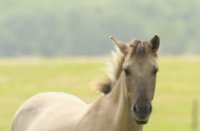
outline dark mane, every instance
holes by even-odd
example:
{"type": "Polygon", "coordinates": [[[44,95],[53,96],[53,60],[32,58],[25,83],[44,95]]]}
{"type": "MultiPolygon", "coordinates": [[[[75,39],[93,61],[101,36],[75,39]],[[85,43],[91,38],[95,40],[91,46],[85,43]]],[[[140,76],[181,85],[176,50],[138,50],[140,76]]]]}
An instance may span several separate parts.
{"type": "Polygon", "coordinates": [[[136,56],[144,56],[147,52],[147,42],[146,41],[136,40],[138,39],[131,41],[131,43],[129,43],[129,46],[134,48],[133,49],[131,53],[131,56],[135,55],[136,56]]]}

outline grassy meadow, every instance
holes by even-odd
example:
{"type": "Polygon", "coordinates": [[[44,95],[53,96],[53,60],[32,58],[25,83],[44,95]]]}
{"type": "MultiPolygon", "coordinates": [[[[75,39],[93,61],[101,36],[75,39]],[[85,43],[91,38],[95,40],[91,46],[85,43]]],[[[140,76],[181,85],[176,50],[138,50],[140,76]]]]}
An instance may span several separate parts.
{"type": "MultiPolygon", "coordinates": [[[[48,91],[60,91],[70,93],[78,96],[88,103],[93,101],[98,98],[101,94],[95,90],[91,83],[103,79],[105,74],[104,69],[106,60],[103,58],[79,58],[71,59],[73,58],[53,59],[42,59],[27,58],[23,59],[0,59],[0,131],[9,131],[12,117],[19,106],[26,100],[36,93],[48,91]]],[[[153,113],[149,122],[145,127],[144,131],[191,131],[191,124],[192,104],[194,99],[200,100],[200,57],[159,57],[159,64],[160,67],[158,75],[157,86],[155,96],[153,103],[153,113]]]]}

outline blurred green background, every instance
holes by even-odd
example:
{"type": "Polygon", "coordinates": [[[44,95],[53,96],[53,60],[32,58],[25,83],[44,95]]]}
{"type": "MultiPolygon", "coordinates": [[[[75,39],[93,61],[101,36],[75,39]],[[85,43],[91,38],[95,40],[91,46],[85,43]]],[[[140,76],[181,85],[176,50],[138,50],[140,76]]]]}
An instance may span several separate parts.
{"type": "Polygon", "coordinates": [[[108,35],[113,35],[124,41],[128,41],[133,38],[140,38],[148,40],[156,34],[160,34],[162,43],[161,52],[163,54],[200,54],[200,46],[199,42],[200,34],[199,26],[200,20],[200,1],[196,0],[167,0],[163,1],[159,0],[91,0],[84,1],[80,0],[4,0],[0,0],[0,56],[5,56],[9,57],[14,56],[50,56],[83,55],[99,55],[106,54],[111,49],[111,45],[108,39],[108,35]]]}
{"type": "MultiPolygon", "coordinates": [[[[155,98],[153,104],[154,110],[150,121],[145,127],[145,131],[192,131],[192,119],[193,101],[199,104],[200,84],[200,79],[199,75],[200,71],[200,43],[200,32],[199,28],[200,18],[200,1],[194,0],[168,0],[164,1],[158,0],[89,0],[85,1],[81,0],[0,0],[0,131],[9,131],[12,117],[19,106],[26,100],[35,94],[40,92],[51,91],[62,91],[76,95],[88,103],[97,99],[101,94],[97,91],[92,83],[104,79],[105,73],[104,69],[107,56],[112,49],[113,51],[113,46],[108,38],[109,35],[113,35],[125,42],[129,41],[133,38],[139,38],[145,40],[149,40],[157,33],[161,39],[161,44],[159,62],[160,70],[158,76],[158,80],[155,98]]],[[[197,112],[196,116],[200,119],[200,114],[197,112]]]]}

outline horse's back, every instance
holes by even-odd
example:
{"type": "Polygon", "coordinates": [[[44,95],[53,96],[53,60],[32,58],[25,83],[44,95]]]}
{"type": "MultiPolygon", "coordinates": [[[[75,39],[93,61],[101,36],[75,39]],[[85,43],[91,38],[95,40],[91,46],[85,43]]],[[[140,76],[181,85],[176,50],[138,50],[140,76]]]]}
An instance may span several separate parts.
{"type": "Polygon", "coordinates": [[[22,105],[16,113],[13,120],[12,127],[12,131],[46,131],[54,131],[54,130],[58,131],[62,131],[62,129],[66,126],[73,126],[73,121],[75,121],[79,118],[79,114],[80,114],[86,110],[87,106],[83,101],[76,97],[75,96],[63,93],[56,93],[51,92],[53,93],[42,93],[34,96],[22,105]]]}

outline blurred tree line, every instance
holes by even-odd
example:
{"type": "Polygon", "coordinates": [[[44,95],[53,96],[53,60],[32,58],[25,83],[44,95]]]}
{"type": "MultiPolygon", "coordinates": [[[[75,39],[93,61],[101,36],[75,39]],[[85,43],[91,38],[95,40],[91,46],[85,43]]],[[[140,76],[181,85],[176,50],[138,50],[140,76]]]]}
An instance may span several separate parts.
{"type": "Polygon", "coordinates": [[[112,45],[108,37],[110,34],[115,36],[121,40],[126,42],[133,38],[139,38],[147,40],[151,38],[155,34],[160,35],[162,44],[160,53],[169,55],[178,54],[200,54],[200,32],[199,28],[200,18],[200,1],[194,0],[168,0],[164,1],[158,0],[86,0],[88,1],[80,0],[0,0],[0,57],[25,56],[61,56],[84,55],[100,55],[107,54],[112,47],[112,45]]]}

